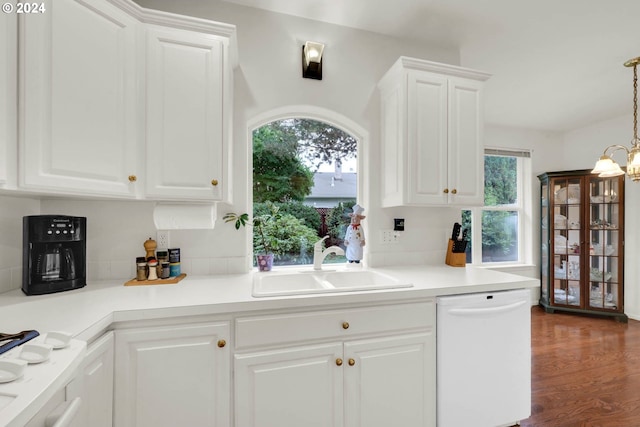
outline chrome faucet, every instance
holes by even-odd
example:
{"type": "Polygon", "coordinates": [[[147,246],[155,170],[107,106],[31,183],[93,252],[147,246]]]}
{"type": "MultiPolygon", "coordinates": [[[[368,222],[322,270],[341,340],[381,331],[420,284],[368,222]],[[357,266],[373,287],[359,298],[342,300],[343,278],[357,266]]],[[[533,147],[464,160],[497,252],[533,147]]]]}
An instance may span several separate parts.
{"type": "Polygon", "coordinates": [[[322,264],[327,255],[331,253],[338,255],[343,255],[345,254],[343,249],[337,246],[331,246],[327,248],[323,251],[322,246],[323,241],[329,237],[328,235],[317,241],[314,245],[314,259],[313,257],[314,270],[322,270],[322,264]]]}

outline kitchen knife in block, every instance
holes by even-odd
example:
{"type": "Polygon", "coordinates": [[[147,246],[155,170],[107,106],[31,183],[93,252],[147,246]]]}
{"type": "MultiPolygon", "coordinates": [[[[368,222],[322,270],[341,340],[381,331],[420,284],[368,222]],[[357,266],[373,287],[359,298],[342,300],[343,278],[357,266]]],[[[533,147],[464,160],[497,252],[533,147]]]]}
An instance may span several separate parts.
{"type": "Polygon", "coordinates": [[[456,241],[449,239],[445,262],[447,265],[457,267],[464,267],[466,264],[466,253],[464,252],[459,253],[453,252],[453,248],[456,241]]]}

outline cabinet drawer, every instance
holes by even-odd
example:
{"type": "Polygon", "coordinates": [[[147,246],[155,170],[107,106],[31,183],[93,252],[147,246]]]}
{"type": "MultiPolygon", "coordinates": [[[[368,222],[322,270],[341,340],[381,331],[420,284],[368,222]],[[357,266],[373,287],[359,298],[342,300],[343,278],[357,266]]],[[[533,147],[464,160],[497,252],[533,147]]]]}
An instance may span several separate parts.
{"type": "Polygon", "coordinates": [[[397,304],[386,306],[366,307],[338,310],[330,310],[299,313],[286,313],[271,315],[237,318],[236,323],[236,348],[240,349],[258,346],[272,346],[296,342],[348,337],[371,334],[384,334],[392,332],[402,332],[435,328],[435,302],[431,300],[419,303],[397,304]]]}

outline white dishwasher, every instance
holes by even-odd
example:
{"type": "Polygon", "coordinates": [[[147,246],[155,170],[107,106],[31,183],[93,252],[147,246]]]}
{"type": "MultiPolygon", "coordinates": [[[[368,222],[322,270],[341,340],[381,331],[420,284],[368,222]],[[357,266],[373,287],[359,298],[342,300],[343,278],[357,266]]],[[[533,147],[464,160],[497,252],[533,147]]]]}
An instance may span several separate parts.
{"type": "Polygon", "coordinates": [[[470,294],[437,298],[437,427],[458,427],[463,426],[486,427],[509,426],[529,417],[531,412],[531,329],[530,292],[527,288],[519,290],[470,294]]]}

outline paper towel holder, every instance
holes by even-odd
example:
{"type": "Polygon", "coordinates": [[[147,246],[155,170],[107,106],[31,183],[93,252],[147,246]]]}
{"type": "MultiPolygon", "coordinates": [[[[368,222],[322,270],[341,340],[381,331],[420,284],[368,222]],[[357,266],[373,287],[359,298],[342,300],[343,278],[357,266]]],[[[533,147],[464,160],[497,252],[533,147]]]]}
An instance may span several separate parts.
{"type": "Polygon", "coordinates": [[[178,230],[201,229],[214,229],[217,216],[217,203],[182,204],[176,203],[157,203],[154,208],[153,217],[155,226],[157,230],[178,230]]]}

